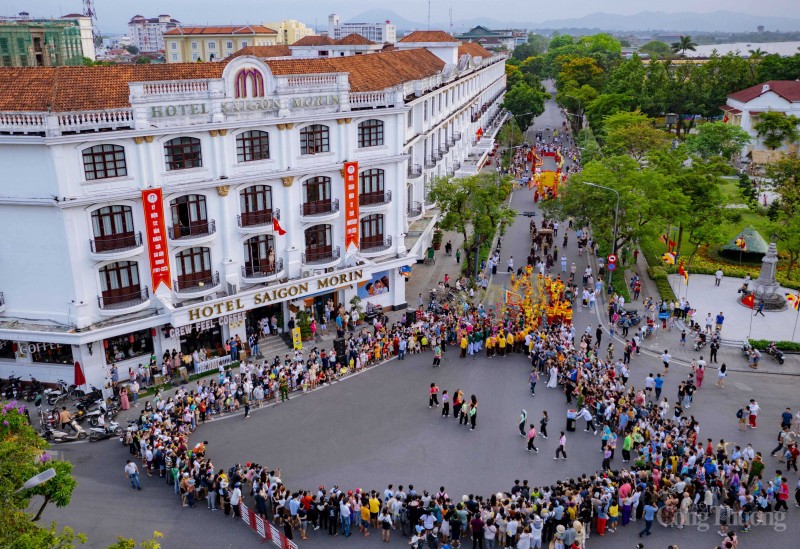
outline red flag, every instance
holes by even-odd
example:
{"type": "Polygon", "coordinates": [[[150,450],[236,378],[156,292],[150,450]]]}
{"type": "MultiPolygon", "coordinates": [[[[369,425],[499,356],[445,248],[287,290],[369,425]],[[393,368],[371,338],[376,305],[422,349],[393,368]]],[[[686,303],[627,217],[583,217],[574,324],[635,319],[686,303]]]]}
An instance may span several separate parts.
{"type": "Polygon", "coordinates": [[[745,296],[742,299],[741,303],[746,306],[752,309],[754,308],[754,294],[749,294],[745,296]]]}
{"type": "Polygon", "coordinates": [[[281,226],[277,218],[273,216],[273,230],[278,233],[279,236],[282,236],[286,234],[286,232],[281,226]]]}
{"type": "Polygon", "coordinates": [[[79,387],[86,384],[86,380],[80,364],[77,360],[74,364],[74,384],[79,387]]]}

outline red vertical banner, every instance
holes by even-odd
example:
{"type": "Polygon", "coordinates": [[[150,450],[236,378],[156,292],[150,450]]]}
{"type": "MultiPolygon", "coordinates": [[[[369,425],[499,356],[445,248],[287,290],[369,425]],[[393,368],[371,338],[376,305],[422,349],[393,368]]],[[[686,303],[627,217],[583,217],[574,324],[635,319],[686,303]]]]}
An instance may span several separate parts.
{"type": "Polygon", "coordinates": [[[154,295],[161,284],[165,284],[167,288],[171,289],[171,278],[165,224],[162,192],[161,188],[142,190],[142,200],[143,204],[152,284],[152,291],[154,295]]]}
{"type": "Polygon", "coordinates": [[[344,167],[345,201],[345,247],[346,251],[351,253],[357,251],[359,246],[359,196],[358,173],[358,162],[345,162],[344,167]]]}

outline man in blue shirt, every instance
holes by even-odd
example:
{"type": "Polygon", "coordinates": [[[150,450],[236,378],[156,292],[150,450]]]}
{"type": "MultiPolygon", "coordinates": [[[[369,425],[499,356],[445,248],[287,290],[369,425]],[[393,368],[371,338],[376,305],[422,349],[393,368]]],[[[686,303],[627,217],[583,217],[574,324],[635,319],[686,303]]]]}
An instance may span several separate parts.
{"type": "Polygon", "coordinates": [[[781,420],[781,427],[791,427],[792,420],[793,416],[792,417],[791,409],[787,407],[784,413],[782,413],[781,420]]]}
{"type": "Polygon", "coordinates": [[[645,528],[639,532],[639,537],[647,536],[651,535],[651,529],[655,515],[659,508],[651,504],[644,505],[644,510],[643,517],[645,521],[645,528]]]}
{"type": "Polygon", "coordinates": [[[661,394],[664,381],[664,380],[661,376],[661,374],[657,374],[657,376],[654,381],[654,382],[656,401],[659,401],[660,399],[661,394]]]}

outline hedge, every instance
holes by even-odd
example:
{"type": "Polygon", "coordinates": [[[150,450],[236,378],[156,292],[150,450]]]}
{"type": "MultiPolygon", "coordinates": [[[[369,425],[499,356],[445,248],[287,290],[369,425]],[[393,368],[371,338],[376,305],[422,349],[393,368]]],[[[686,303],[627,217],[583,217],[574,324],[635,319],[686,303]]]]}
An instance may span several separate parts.
{"type": "Polygon", "coordinates": [[[665,267],[661,266],[654,266],[649,268],[648,266],[647,273],[650,278],[656,285],[662,300],[675,302],[677,299],[671,286],[668,279],[668,273],[665,267]]]}
{"type": "MultiPolygon", "coordinates": [[[[777,341],[776,345],[779,350],[787,352],[800,352],[800,343],[789,341],[777,341]]],[[[771,342],[771,340],[755,339],[748,339],[750,345],[757,349],[762,351],[766,349],[771,342]]]]}

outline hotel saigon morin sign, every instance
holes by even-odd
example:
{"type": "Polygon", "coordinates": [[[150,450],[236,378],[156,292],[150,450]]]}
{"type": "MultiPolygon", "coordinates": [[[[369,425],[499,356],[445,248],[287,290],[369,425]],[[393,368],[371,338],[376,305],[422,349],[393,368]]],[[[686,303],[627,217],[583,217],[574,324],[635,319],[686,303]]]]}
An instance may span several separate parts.
{"type": "Polygon", "coordinates": [[[316,277],[295,281],[247,292],[243,292],[237,295],[197,304],[174,312],[172,322],[173,326],[184,326],[247,311],[261,306],[279,303],[289,300],[294,300],[322,292],[330,291],[366,280],[362,267],[327,274],[316,277]]]}
{"type": "MultiPolygon", "coordinates": [[[[278,111],[282,109],[309,109],[341,105],[340,98],[337,94],[331,94],[287,97],[283,100],[279,97],[268,97],[264,74],[259,68],[248,66],[241,68],[234,74],[231,93],[225,94],[228,98],[220,103],[220,107],[223,114],[230,114],[255,111],[268,112],[278,111]]],[[[188,103],[157,105],[150,106],[148,114],[150,119],[192,116],[208,116],[212,112],[207,104],[202,102],[188,103]]]]}

